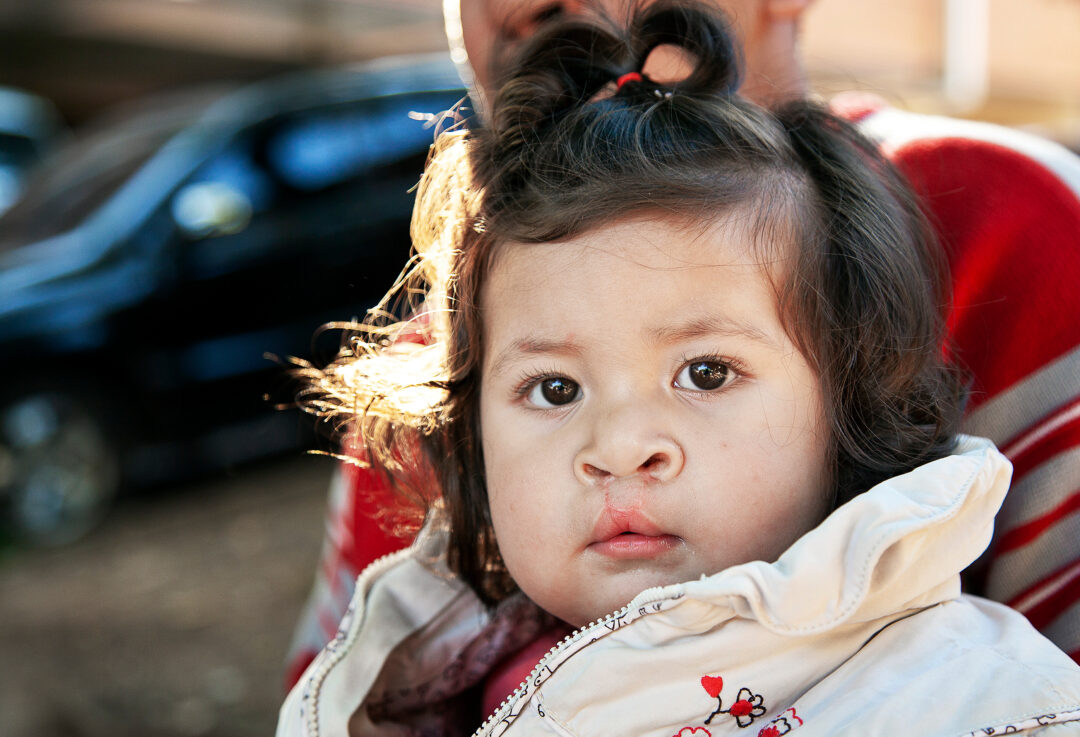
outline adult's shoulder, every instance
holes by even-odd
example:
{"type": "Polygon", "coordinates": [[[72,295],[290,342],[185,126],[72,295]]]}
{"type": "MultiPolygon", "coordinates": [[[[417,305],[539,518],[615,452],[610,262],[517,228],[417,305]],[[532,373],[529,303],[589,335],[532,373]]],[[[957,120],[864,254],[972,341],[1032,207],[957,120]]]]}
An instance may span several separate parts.
{"type": "MultiPolygon", "coordinates": [[[[1075,321],[1080,295],[1072,286],[1080,267],[1080,158],[1062,146],[1036,135],[993,124],[901,111],[870,95],[845,93],[831,101],[832,110],[857,125],[903,173],[922,204],[950,263],[953,307],[948,328],[955,347],[975,379],[971,410],[1080,347],[1080,328],[1075,321]]],[[[1076,396],[1072,379],[1065,399],[1060,391],[1047,391],[1040,409],[1030,403],[1017,429],[1031,425],[1050,409],[1069,403],[1076,396]]],[[[1011,438],[981,426],[975,429],[1002,444],[1011,438]]]]}
{"type": "MultiPolygon", "coordinates": [[[[1006,191],[1025,191],[1034,186],[1067,200],[1080,201],[1080,158],[1061,145],[1040,136],[1015,129],[989,123],[906,111],[891,106],[877,96],[863,93],[843,93],[829,103],[833,111],[852,122],[867,136],[878,143],[883,153],[914,179],[929,177],[947,180],[952,186],[959,182],[975,190],[1004,187],[1006,191]]],[[[912,181],[918,190],[920,181],[912,181]]]]}

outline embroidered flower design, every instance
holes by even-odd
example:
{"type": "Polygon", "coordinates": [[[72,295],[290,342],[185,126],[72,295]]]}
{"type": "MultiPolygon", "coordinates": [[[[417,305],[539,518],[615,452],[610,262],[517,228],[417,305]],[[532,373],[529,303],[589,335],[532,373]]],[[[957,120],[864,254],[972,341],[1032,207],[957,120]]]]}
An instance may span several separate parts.
{"type": "Polygon", "coordinates": [[[723,709],[723,700],[720,694],[723,687],[723,679],[719,676],[704,676],[701,680],[701,685],[708,694],[717,699],[718,707],[704,720],[704,724],[710,724],[713,718],[722,713],[726,713],[735,718],[739,728],[749,727],[755,719],[763,715],[766,711],[762,695],[753,693],[750,689],[744,687],[739,690],[735,702],[727,709],[723,709]]]}
{"type": "Polygon", "coordinates": [[[674,737],[712,737],[711,733],[703,727],[691,727],[687,726],[682,728],[674,737]]]}
{"type": "Polygon", "coordinates": [[[736,702],[727,710],[729,714],[735,717],[739,727],[744,728],[750,726],[754,719],[763,715],[767,709],[763,703],[763,695],[755,694],[745,687],[739,690],[736,702]]]}
{"type": "Polygon", "coordinates": [[[780,716],[774,719],[759,731],[758,737],[779,737],[785,735],[797,726],[802,726],[803,721],[796,713],[795,708],[790,708],[780,716]]]}
{"type": "Polygon", "coordinates": [[[791,731],[792,727],[790,723],[785,718],[781,717],[774,720],[764,727],[758,733],[758,737],[780,737],[791,731]]]}

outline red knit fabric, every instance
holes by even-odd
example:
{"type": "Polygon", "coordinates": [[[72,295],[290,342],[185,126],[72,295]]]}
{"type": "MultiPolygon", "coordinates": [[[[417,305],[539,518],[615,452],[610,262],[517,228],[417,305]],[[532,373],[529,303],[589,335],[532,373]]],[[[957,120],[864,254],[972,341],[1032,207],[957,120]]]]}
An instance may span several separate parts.
{"type": "Polygon", "coordinates": [[[964,364],[970,369],[976,381],[971,399],[972,409],[1080,345],[1080,291],[1070,283],[1080,276],[1080,199],[1049,171],[1017,152],[992,143],[953,139],[915,142],[895,153],[894,160],[920,194],[939,232],[952,271],[953,305],[948,321],[949,332],[964,364]]]}

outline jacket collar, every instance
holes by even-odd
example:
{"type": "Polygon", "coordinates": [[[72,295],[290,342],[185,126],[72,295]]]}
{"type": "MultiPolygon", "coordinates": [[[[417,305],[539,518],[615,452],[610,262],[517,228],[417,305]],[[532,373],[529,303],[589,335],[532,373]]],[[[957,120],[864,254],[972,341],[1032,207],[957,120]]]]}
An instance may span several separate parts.
{"type": "Polygon", "coordinates": [[[1012,466],[988,440],[961,436],[956,453],[879,484],[835,510],[826,520],[795,542],[775,563],[757,561],[735,566],[701,580],[644,592],[636,600],[654,600],[663,592],[712,603],[736,616],[752,619],[776,633],[807,634],[825,631],[845,623],[865,623],[956,597],[960,591],[959,573],[980,555],[991,540],[994,517],[1008,489],[1012,466]]]}

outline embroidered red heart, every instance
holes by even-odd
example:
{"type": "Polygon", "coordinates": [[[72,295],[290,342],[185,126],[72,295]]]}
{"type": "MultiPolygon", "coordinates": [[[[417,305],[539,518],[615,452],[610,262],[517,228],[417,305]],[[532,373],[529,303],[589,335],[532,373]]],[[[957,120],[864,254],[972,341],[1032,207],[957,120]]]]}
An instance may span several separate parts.
{"type": "Polygon", "coordinates": [[[713,698],[717,698],[722,690],[723,686],[723,681],[722,677],[716,676],[705,676],[701,678],[701,684],[705,691],[713,698]]]}

